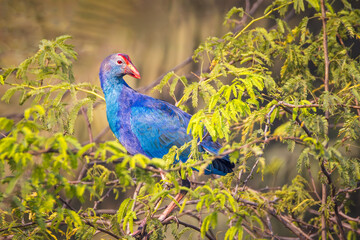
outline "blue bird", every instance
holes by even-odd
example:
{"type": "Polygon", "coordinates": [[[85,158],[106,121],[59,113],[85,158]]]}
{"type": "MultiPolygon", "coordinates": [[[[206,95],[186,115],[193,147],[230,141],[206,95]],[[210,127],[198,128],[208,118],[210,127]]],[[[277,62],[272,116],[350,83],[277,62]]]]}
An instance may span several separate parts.
{"type": "MultiPolygon", "coordinates": [[[[141,94],[132,89],[123,79],[126,74],[139,79],[140,75],[138,71],[132,63],[128,55],[117,53],[109,56],[102,62],[99,74],[101,84],[105,97],[107,118],[111,129],[120,142],[130,154],[142,154],[150,158],[162,158],[170,149],[173,145],[180,147],[192,140],[192,136],[187,133],[187,127],[192,116],[173,105],[164,101],[141,94]]],[[[205,170],[205,174],[210,174],[225,175],[233,171],[234,164],[230,162],[228,156],[214,159],[205,170]]],[[[212,141],[211,136],[207,136],[198,144],[200,152],[208,152],[214,155],[218,155],[221,145],[217,142],[212,141]]],[[[177,205],[172,201],[158,219],[163,222],[177,205]]],[[[180,161],[186,162],[190,154],[190,147],[183,151],[179,157],[180,161]]],[[[181,190],[174,199],[177,203],[186,195],[187,191],[181,190]]],[[[141,233],[146,224],[146,217],[140,225],[138,230],[132,234],[134,235],[141,233]]],[[[190,182],[186,179],[182,179],[182,186],[190,187],[190,182]]]]}
{"type": "MultiPolygon", "coordinates": [[[[130,154],[142,154],[150,158],[161,158],[166,154],[173,145],[180,147],[192,140],[192,136],[187,133],[187,127],[190,121],[191,115],[183,111],[170,103],[139,93],[131,88],[123,79],[124,75],[129,75],[135,78],[140,78],[140,74],[131,61],[128,55],[117,53],[109,56],[102,62],[99,74],[101,84],[105,97],[107,118],[111,129],[114,134],[130,154]]],[[[205,174],[210,174],[225,175],[233,171],[234,164],[230,162],[228,156],[217,158],[205,169],[205,174]]],[[[211,136],[206,136],[199,145],[199,151],[218,155],[221,145],[217,142],[212,141],[211,136]]],[[[190,153],[190,147],[182,152],[179,158],[182,162],[186,162],[190,153]]]]}

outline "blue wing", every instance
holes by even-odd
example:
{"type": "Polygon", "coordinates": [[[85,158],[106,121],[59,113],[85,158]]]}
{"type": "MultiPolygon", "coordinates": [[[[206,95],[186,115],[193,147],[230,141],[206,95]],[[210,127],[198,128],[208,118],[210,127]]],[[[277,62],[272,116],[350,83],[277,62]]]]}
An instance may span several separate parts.
{"type": "MultiPolygon", "coordinates": [[[[180,147],[192,140],[192,136],[186,133],[188,124],[190,120],[191,115],[168,103],[157,99],[149,98],[143,98],[138,104],[134,104],[131,109],[131,115],[130,119],[131,125],[131,129],[139,141],[143,151],[144,151],[149,158],[162,158],[170,149],[173,145],[180,147]]],[[[235,164],[231,163],[226,155],[225,157],[216,159],[209,165],[205,171],[205,174],[212,174],[225,175],[231,172],[235,164]]],[[[221,147],[220,143],[213,142],[210,136],[206,136],[200,144],[199,151],[206,151],[214,155],[217,155],[221,147]]],[[[185,163],[190,153],[190,147],[183,151],[179,158],[183,162],[185,163]]]]}
{"type": "MultiPolygon", "coordinates": [[[[188,123],[191,117],[192,116],[182,111],[174,106],[160,100],[154,101],[149,101],[145,100],[138,104],[134,104],[131,109],[131,115],[130,119],[131,125],[131,129],[138,139],[143,150],[149,157],[161,158],[168,153],[169,149],[173,146],[181,147],[186,143],[191,141],[191,136],[186,133],[188,123]]],[[[190,152],[190,149],[186,149],[180,156],[181,161],[185,162],[190,152]]]]}

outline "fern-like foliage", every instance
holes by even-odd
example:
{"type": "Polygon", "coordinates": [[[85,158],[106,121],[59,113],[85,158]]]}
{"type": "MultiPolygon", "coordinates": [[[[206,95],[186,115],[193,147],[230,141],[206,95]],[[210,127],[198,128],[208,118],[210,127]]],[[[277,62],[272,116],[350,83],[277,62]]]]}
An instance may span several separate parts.
{"type": "Polygon", "coordinates": [[[0,174],[1,190],[0,235],[16,239],[31,238],[42,239],[91,239],[100,232],[114,238],[132,239],[137,226],[147,223],[142,236],[162,240],[171,234],[177,239],[189,232],[191,237],[216,239],[217,234],[225,239],[260,238],[282,239],[295,236],[300,239],[326,238],[357,239],[360,233],[358,217],[353,212],[360,176],[360,160],[358,156],[360,129],[360,79],[359,58],[354,55],[354,47],[346,42],[356,42],[360,35],[360,11],[344,0],[341,9],[333,9],[332,2],[312,0],[276,0],[269,4],[260,18],[252,18],[241,8],[232,8],[225,18],[225,23],[237,28],[249,18],[246,25],[221,37],[210,37],[195,50],[193,59],[203,67],[195,79],[178,75],[174,72],[167,73],[155,89],[161,91],[165,86],[178,107],[184,109],[196,109],[188,128],[188,133],[193,135],[194,140],[183,147],[174,147],[161,159],[149,159],[141,155],[130,156],[117,141],[98,142],[90,138],[88,143],[81,143],[74,135],[79,114],[83,114],[87,125],[91,125],[95,106],[105,101],[98,86],[87,83],[76,83],[71,67],[77,55],[68,43],[70,36],[61,36],[53,40],[41,40],[38,52],[14,68],[4,69],[0,78],[0,84],[6,91],[1,100],[5,102],[16,101],[27,106],[21,117],[4,116],[0,117],[0,174]],[[198,153],[198,142],[208,135],[224,145],[220,155],[229,155],[232,162],[236,163],[235,173],[219,178],[202,178],[203,172],[216,156],[198,153]],[[188,190],[187,198],[177,204],[177,218],[171,217],[160,223],[157,216],[164,203],[174,200],[173,196],[181,190],[188,190]],[[191,150],[188,162],[172,164],[189,146],[191,150]],[[286,19],[293,12],[304,15],[293,27],[286,19]],[[187,176],[191,179],[192,187],[188,189],[179,185],[178,180],[187,176]],[[100,203],[110,198],[115,199],[119,205],[110,209],[100,203]],[[275,143],[285,147],[273,157],[272,150],[275,143]],[[260,27],[266,19],[271,19],[272,27],[260,27]],[[276,177],[286,175],[289,182],[280,182],[276,177]],[[180,84],[183,91],[180,97],[176,92],[180,84]],[[184,216],[192,217],[196,223],[189,222],[184,216]],[[314,30],[314,21],[322,27],[314,30]],[[291,233],[278,230],[286,227],[291,233]]]}

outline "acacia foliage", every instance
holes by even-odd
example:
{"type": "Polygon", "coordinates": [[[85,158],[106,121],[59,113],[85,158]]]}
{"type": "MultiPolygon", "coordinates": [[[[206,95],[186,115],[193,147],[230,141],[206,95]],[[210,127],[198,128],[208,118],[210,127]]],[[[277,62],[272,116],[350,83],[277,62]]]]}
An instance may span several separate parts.
{"type": "MultiPolygon", "coordinates": [[[[360,178],[359,157],[355,154],[359,146],[360,124],[360,85],[359,58],[353,54],[353,46],[348,44],[360,38],[360,11],[344,0],[340,10],[335,11],[330,2],[313,0],[276,0],[269,5],[261,17],[253,19],[238,32],[225,34],[222,38],[211,37],[197,48],[193,58],[203,64],[209,62],[209,68],[199,73],[195,80],[169,72],[155,89],[161,90],[165,85],[178,106],[187,109],[187,103],[198,110],[193,116],[188,129],[196,140],[180,148],[174,148],[162,159],[148,159],[142,155],[129,156],[124,148],[116,141],[81,143],[73,136],[75,123],[80,115],[91,125],[94,107],[104,103],[100,88],[88,83],[75,83],[72,71],[72,62],[77,58],[72,46],[65,42],[70,36],[62,36],[52,41],[42,40],[38,52],[15,68],[7,68],[0,77],[0,82],[7,91],[1,98],[6,102],[18,97],[20,104],[31,103],[20,118],[0,117],[1,136],[0,145],[1,211],[0,232],[2,236],[16,239],[31,238],[43,238],[47,239],[66,238],[92,239],[97,232],[117,238],[130,238],[142,218],[147,218],[147,232],[151,238],[163,238],[166,231],[178,240],[185,232],[198,233],[204,238],[215,239],[215,229],[222,227],[225,239],[262,238],[293,236],[307,239],[325,237],[356,239],[360,234],[358,217],[349,212],[360,178]],[[288,145],[288,152],[300,151],[296,159],[298,173],[291,182],[275,188],[259,189],[249,187],[248,182],[261,181],[270,163],[264,154],[274,141],[288,145]],[[206,133],[224,144],[222,154],[229,154],[236,167],[234,173],[220,178],[195,181],[214,157],[197,153],[197,139],[202,139],[206,133]],[[162,224],[155,220],[164,200],[171,200],[182,187],[177,183],[180,175],[192,178],[192,187],[176,213],[179,219],[168,218],[162,224]],[[101,202],[113,195],[117,199],[128,189],[133,189],[133,196],[123,199],[116,209],[100,209],[101,202]],[[189,145],[192,151],[190,159],[185,163],[172,164],[173,160],[189,145]],[[284,19],[291,10],[303,16],[296,26],[291,26],[284,19]],[[270,18],[275,25],[268,29],[253,25],[270,18]],[[278,231],[273,226],[275,219],[289,231],[278,231]],[[159,181],[159,170],[154,167],[163,169],[167,180],[159,181]],[[183,84],[183,93],[178,100],[175,90],[183,84]],[[195,225],[187,223],[187,215],[195,218],[195,225]],[[319,24],[319,30],[313,30],[310,24],[319,24]],[[226,219],[225,227],[219,223],[219,218],[226,219]],[[81,203],[81,208],[75,207],[74,199],[81,203]],[[313,167],[320,169],[310,174],[313,167]],[[186,227],[178,228],[176,222],[186,227]],[[200,173],[193,172],[196,167],[200,173]]],[[[232,8],[226,16],[226,23],[238,23],[245,15],[243,8],[232,8]]]]}

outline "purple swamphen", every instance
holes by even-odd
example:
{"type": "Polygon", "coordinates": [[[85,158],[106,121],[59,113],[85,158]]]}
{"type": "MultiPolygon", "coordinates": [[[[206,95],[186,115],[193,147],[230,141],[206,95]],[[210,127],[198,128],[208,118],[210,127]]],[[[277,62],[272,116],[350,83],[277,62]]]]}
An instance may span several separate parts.
{"type": "MultiPolygon", "coordinates": [[[[139,79],[140,75],[132,63],[128,55],[116,53],[109,56],[102,62],[99,74],[101,84],[105,97],[107,118],[111,129],[120,142],[127,150],[131,155],[139,153],[151,158],[161,158],[168,153],[169,149],[175,145],[179,147],[192,140],[191,134],[187,134],[187,128],[191,115],[172,105],[164,101],[139,93],[131,88],[123,79],[126,74],[139,79]]],[[[233,171],[234,164],[230,162],[228,156],[217,158],[206,168],[205,174],[210,174],[225,175],[233,171]]],[[[207,135],[199,145],[199,151],[202,152],[206,151],[214,155],[218,154],[221,147],[219,143],[212,141],[211,137],[207,135]]],[[[190,153],[190,148],[184,150],[180,156],[181,162],[186,162],[190,153]]],[[[174,198],[179,202],[184,195],[174,198]]],[[[159,220],[164,220],[166,215],[159,220]]]]}

